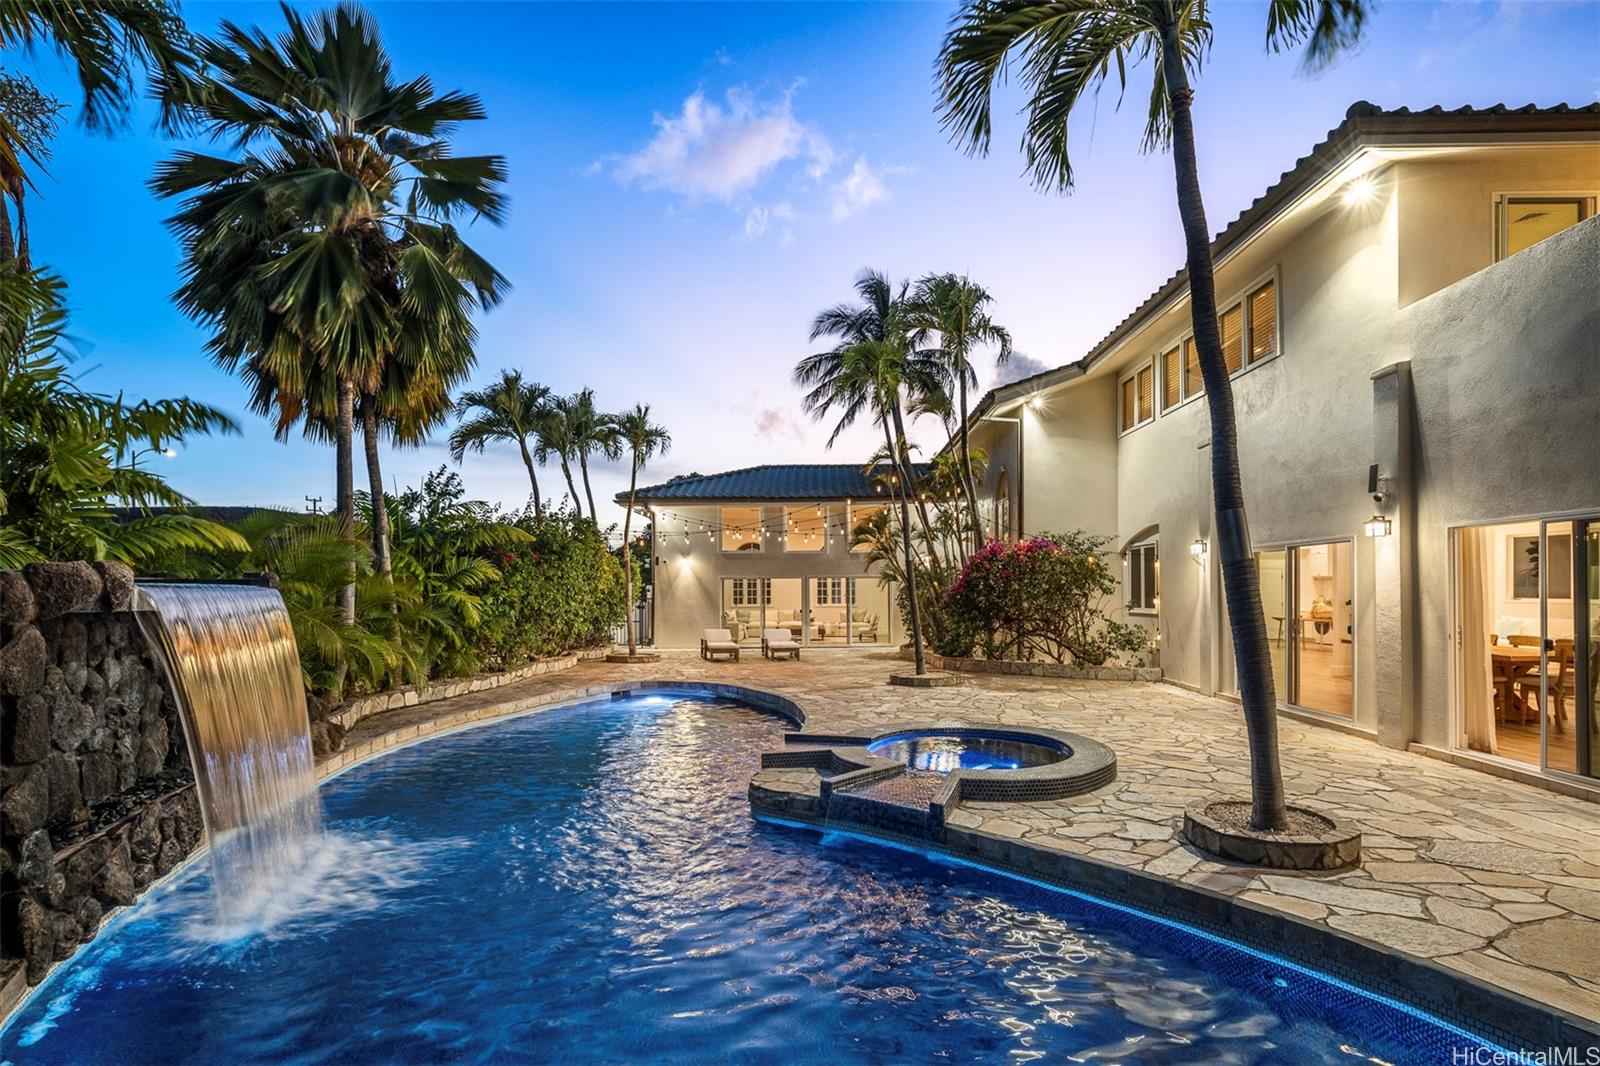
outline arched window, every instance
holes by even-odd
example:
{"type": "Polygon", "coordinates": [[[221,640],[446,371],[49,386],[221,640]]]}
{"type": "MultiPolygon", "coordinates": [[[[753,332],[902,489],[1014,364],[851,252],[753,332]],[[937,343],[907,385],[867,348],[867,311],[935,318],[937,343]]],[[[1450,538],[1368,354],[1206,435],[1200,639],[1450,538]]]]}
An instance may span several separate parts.
{"type": "Polygon", "coordinates": [[[1015,537],[1012,525],[1012,511],[1008,472],[1002,469],[996,481],[994,501],[995,533],[998,540],[1009,541],[1015,537]]]}

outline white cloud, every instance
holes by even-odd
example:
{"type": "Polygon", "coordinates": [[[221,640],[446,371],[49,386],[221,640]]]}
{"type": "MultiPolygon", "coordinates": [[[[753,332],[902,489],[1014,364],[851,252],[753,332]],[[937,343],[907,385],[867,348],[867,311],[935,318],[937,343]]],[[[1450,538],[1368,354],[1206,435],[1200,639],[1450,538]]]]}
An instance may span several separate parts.
{"type": "Polygon", "coordinates": [[[806,439],[807,424],[792,411],[784,408],[764,408],[757,411],[755,417],[755,432],[757,437],[771,439],[786,437],[802,442],[806,439]]]}
{"type": "Polygon", "coordinates": [[[836,221],[841,221],[888,197],[888,191],[884,179],[886,175],[897,172],[899,168],[885,168],[873,169],[864,156],[858,158],[848,174],[833,186],[832,218],[836,221]]]}
{"type": "MultiPolygon", "coordinates": [[[[792,205],[786,201],[770,206],[754,206],[746,213],[744,225],[744,237],[748,240],[756,240],[765,234],[774,222],[785,223],[792,221],[795,216],[792,205]]],[[[792,229],[784,225],[780,234],[780,241],[792,242],[793,237],[792,229]]]]}
{"type": "Polygon", "coordinates": [[[1027,378],[1052,368],[1042,361],[1019,352],[1014,352],[1007,361],[996,365],[996,374],[993,384],[996,387],[1027,378]]]}
{"type": "Polygon", "coordinates": [[[793,88],[773,102],[761,102],[744,89],[730,89],[721,105],[697,91],[686,99],[676,116],[655,116],[656,133],[641,149],[616,161],[613,172],[622,183],[675,192],[688,197],[732,201],[747,192],[778,166],[790,160],[805,159],[807,176],[818,180],[831,168],[835,154],[821,131],[795,118],[792,108],[793,88]]]}

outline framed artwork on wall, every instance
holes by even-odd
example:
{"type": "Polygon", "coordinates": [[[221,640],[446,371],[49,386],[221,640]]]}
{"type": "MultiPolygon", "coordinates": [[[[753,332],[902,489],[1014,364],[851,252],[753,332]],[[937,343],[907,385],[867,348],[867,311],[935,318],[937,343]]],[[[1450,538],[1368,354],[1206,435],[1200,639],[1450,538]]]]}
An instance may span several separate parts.
{"type": "MultiPolygon", "coordinates": [[[[1539,535],[1513,535],[1508,537],[1510,590],[1512,600],[1538,600],[1540,595],[1540,578],[1541,564],[1539,535]]],[[[1570,534],[1553,534],[1548,537],[1550,576],[1549,598],[1553,600],[1569,600],[1572,592],[1572,544],[1570,534]]]]}

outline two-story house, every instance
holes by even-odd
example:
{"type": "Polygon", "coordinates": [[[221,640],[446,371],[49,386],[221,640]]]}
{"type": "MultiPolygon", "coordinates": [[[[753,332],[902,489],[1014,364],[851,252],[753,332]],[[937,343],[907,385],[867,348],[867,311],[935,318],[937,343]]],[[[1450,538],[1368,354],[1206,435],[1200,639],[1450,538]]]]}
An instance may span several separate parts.
{"type": "MultiPolygon", "coordinates": [[[[1600,107],[1387,111],[1359,102],[1337,128],[1214,239],[1221,333],[1230,372],[1249,521],[1283,712],[1514,776],[1537,774],[1572,792],[1600,770],[1600,242],[1600,107]]],[[[1212,540],[1210,421],[1192,344],[1186,273],[1178,272],[1080,360],[989,392],[972,413],[973,442],[990,456],[983,494],[1011,534],[1080,528],[1112,537],[1121,554],[1126,611],[1154,631],[1166,678],[1210,695],[1236,692],[1234,660],[1212,540]]]]}
{"type": "Polygon", "coordinates": [[[792,464],[759,466],[711,475],[693,475],[638,489],[634,500],[650,521],[654,565],[651,609],[654,644],[664,648],[696,647],[705,628],[726,628],[740,644],[759,648],[763,629],[785,629],[805,647],[844,647],[854,645],[898,645],[905,639],[894,585],[881,579],[881,568],[866,547],[852,544],[851,531],[887,505],[888,467],[868,473],[861,464],[792,464]]]}

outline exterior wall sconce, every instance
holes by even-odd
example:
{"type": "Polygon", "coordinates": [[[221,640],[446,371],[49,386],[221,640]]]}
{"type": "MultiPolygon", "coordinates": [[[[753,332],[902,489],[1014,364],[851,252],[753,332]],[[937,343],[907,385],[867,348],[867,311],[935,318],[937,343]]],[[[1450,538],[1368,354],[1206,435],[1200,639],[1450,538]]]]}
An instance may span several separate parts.
{"type": "Polygon", "coordinates": [[[1197,563],[1202,563],[1208,549],[1207,541],[1203,538],[1197,538],[1189,545],[1189,551],[1191,555],[1197,563]]]}
{"type": "Polygon", "coordinates": [[[1369,538],[1386,537],[1390,535],[1392,526],[1391,521],[1388,517],[1378,514],[1364,524],[1364,533],[1369,538]]]}

